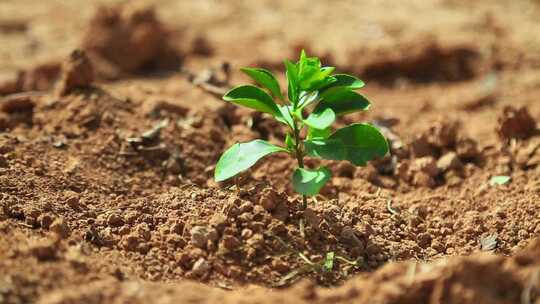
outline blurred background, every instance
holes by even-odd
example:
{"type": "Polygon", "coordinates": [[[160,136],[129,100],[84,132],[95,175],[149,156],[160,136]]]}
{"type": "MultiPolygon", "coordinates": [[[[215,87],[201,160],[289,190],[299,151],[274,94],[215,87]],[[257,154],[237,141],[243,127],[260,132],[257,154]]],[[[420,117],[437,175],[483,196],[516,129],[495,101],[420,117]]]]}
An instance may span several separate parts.
{"type": "MultiPolygon", "coordinates": [[[[468,108],[490,103],[495,95],[504,103],[519,94],[519,99],[510,102],[529,104],[531,98],[524,89],[538,86],[540,59],[539,21],[540,6],[538,1],[504,1],[412,0],[397,2],[388,0],[287,1],[283,0],[253,1],[174,0],[132,1],[61,1],[1,0],[0,8],[0,96],[23,91],[49,89],[59,73],[61,61],[75,48],[87,50],[96,71],[97,80],[102,82],[153,76],[176,75],[182,71],[191,74],[206,68],[230,64],[233,84],[247,80],[237,72],[240,66],[259,66],[281,71],[283,58],[295,59],[302,48],[321,58],[326,65],[336,66],[338,71],[354,73],[368,83],[366,94],[376,97],[379,114],[398,118],[414,130],[416,118],[409,114],[424,110],[426,118],[445,112],[462,119],[488,117],[494,113],[489,110],[471,114],[468,108]]],[[[476,136],[486,136],[492,133],[494,124],[470,130],[476,136]]],[[[183,95],[189,101],[200,96],[190,96],[192,88],[187,86],[174,91],[177,96],[183,95]]],[[[173,86],[180,81],[173,77],[166,86],[173,86]]]]}

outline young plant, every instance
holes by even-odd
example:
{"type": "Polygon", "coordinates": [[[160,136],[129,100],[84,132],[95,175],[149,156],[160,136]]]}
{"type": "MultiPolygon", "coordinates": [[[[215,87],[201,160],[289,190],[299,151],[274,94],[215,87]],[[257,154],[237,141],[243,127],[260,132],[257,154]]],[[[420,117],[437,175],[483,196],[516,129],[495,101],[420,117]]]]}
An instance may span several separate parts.
{"type": "Polygon", "coordinates": [[[252,85],[243,85],[235,87],[224,95],[223,100],[269,114],[275,119],[289,128],[283,146],[277,146],[266,141],[258,139],[247,143],[236,143],[223,153],[215,167],[215,180],[219,182],[226,180],[248,169],[260,159],[272,153],[286,153],[297,159],[298,165],[292,175],[293,190],[302,195],[304,209],[307,205],[307,196],[316,195],[331,177],[331,171],[326,167],[306,168],[304,164],[304,156],[316,157],[331,160],[346,160],[357,166],[363,166],[375,157],[383,157],[388,151],[388,143],[382,134],[372,125],[359,123],[349,125],[333,132],[332,125],[338,117],[354,112],[368,110],[371,104],[366,98],[354,91],[363,87],[364,83],[354,76],[343,74],[332,74],[335,67],[322,67],[318,57],[308,57],[303,50],[297,63],[285,60],[286,76],[288,83],[287,98],[283,95],[278,81],[271,72],[260,68],[246,68],[240,69],[267,91],[252,85]]]}

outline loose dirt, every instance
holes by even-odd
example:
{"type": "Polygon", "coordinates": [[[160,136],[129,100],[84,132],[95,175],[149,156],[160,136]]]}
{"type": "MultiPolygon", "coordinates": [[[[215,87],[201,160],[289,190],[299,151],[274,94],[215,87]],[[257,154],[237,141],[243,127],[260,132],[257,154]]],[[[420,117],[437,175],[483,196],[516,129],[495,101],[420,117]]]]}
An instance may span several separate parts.
{"type": "Polygon", "coordinates": [[[540,102],[540,44],[533,33],[540,32],[538,2],[501,3],[453,1],[410,1],[398,6],[393,1],[357,2],[267,1],[254,6],[250,1],[137,1],[122,5],[105,1],[99,6],[87,1],[27,1],[3,1],[0,11],[0,95],[0,303],[532,303],[540,303],[540,102]],[[293,59],[303,47],[340,71],[357,74],[368,84],[363,91],[373,102],[371,111],[340,118],[339,126],[363,120],[377,125],[390,141],[391,155],[358,168],[346,163],[306,159],[307,166],[328,165],[335,176],[305,211],[289,185],[295,161],[285,156],[273,155],[235,179],[218,185],[212,178],[218,156],[232,143],[260,138],[278,143],[284,139],[286,130],[266,116],[226,104],[218,97],[230,86],[249,81],[237,71],[242,66],[261,65],[282,74],[282,59],[293,59]],[[331,251],[336,256],[331,272],[322,266],[331,251]],[[497,175],[510,177],[503,185],[492,181],[497,175]]]}

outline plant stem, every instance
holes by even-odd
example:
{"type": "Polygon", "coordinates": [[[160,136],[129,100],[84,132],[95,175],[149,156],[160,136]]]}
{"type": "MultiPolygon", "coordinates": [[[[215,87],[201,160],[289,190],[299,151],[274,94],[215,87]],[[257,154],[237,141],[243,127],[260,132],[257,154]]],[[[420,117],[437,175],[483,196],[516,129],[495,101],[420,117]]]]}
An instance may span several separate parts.
{"type": "MultiPolygon", "coordinates": [[[[294,129],[295,151],[295,155],[297,159],[299,168],[304,168],[303,155],[304,157],[303,152],[300,147],[300,131],[298,128],[296,121],[294,123],[294,129]]],[[[307,199],[306,195],[302,195],[303,209],[307,209],[307,199]]]]}

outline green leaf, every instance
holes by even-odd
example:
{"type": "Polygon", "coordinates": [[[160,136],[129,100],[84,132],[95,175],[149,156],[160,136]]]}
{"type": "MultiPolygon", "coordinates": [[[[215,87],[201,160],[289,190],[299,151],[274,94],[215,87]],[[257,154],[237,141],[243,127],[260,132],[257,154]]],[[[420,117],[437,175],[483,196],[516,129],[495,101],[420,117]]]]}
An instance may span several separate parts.
{"type": "Polygon", "coordinates": [[[266,88],[271,92],[274,97],[284,100],[280,87],[279,83],[273,74],[269,71],[265,69],[259,68],[243,68],[240,70],[249,76],[256,82],[260,85],[266,88]]]}
{"type": "Polygon", "coordinates": [[[304,145],[306,152],[308,156],[317,157],[329,160],[347,160],[347,150],[344,144],[341,140],[337,139],[333,139],[320,137],[316,137],[312,139],[305,140],[304,145]]]}
{"type": "Polygon", "coordinates": [[[336,80],[337,79],[332,76],[327,76],[325,77],[312,82],[309,86],[309,89],[307,90],[313,90],[317,91],[326,86],[330,85],[336,81],[336,80]]]}
{"type": "Polygon", "coordinates": [[[387,141],[377,128],[368,124],[352,124],[336,131],[326,139],[314,139],[305,141],[305,147],[308,155],[330,160],[347,160],[357,166],[364,166],[369,161],[377,157],[382,157],[386,155],[389,150],[387,141]]]}
{"type": "Polygon", "coordinates": [[[310,92],[303,91],[300,97],[300,99],[298,107],[300,109],[302,109],[308,105],[318,100],[318,96],[319,92],[318,91],[314,91],[310,92]]]}
{"type": "Polygon", "coordinates": [[[335,120],[336,117],[334,112],[331,108],[327,108],[322,111],[318,111],[312,112],[304,122],[310,127],[316,129],[323,130],[327,128],[332,125],[335,120]]]}
{"type": "Polygon", "coordinates": [[[338,116],[347,114],[352,113],[358,111],[363,111],[369,109],[370,105],[369,101],[363,96],[353,91],[346,89],[341,89],[339,90],[332,90],[326,91],[320,95],[321,102],[317,106],[314,111],[323,111],[328,108],[331,108],[338,116]]]}
{"type": "Polygon", "coordinates": [[[298,76],[299,86],[301,90],[308,91],[312,91],[317,90],[332,83],[337,80],[334,78],[329,75],[334,71],[335,67],[321,67],[321,63],[319,58],[315,57],[307,57],[307,56],[304,50],[302,50],[298,64],[298,76]]]}
{"type": "Polygon", "coordinates": [[[214,177],[217,182],[223,181],[236,175],[241,172],[246,170],[255,164],[261,158],[269,154],[277,152],[287,152],[287,150],[281,147],[276,146],[263,140],[256,140],[246,143],[236,143],[223,153],[218,162],[214,173],[214,177]]]}
{"type": "Polygon", "coordinates": [[[504,185],[511,181],[511,177],[509,176],[493,176],[489,181],[490,186],[504,185]]]}
{"type": "Polygon", "coordinates": [[[227,92],[223,97],[224,100],[230,102],[241,105],[263,112],[268,113],[276,117],[283,116],[277,105],[274,101],[271,96],[261,89],[257,87],[250,85],[242,85],[234,88],[227,92]]]}
{"type": "Polygon", "coordinates": [[[336,81],[322,88],[321,91],[334,90],[348,89],[353,90],[359,89],[363,87],[364,87],[365,83],[361,80],[355,77],[355,76],[344,74],[336,74],[332,76],[336,79],[336,81]]]}
{"type": "Polygon", "coordinates": [[[322,167],[316,170],[310,170],[302,168],[298,168],[294,171],[293,176],[293,183],[294,189],[297,193],[310,196],[318,194],[321,189],[331,177],[331,173],[329,169],[325,167],[322,167]]]}
{"type": "Polygon", "coordinates": [[[328,272],[333,270],[335,255],[336,254],[332,251],[333,252],[327,252],[325,259],[324,266],[323,264],[323,269],[328,272]]]}
{"type": "Polygon", "coordinates": [[[286,75],[288,83],[288,97],[291,102],[295,105],[298,103],[299,95],[298,71],[297,65],[285,59],[286,75]]]}
{"type": "Polygon", "coordinates": [[[329,127],[325,129],[318,129],[312,128],[308,126],[308,130],[307,139],[317,139],[315,138],[321,139],[325,139],[329,137],[332,131],[332,129],[333,128],[329,127]]]}
{"type": "Polygon", "coordinates": [[[278,107],[282,115],[281,117],[276,117],[277,120],[293,128],[294,122],[294,121],[291,115],[292,107],[291,105],[278,105],[278,107]]]}

